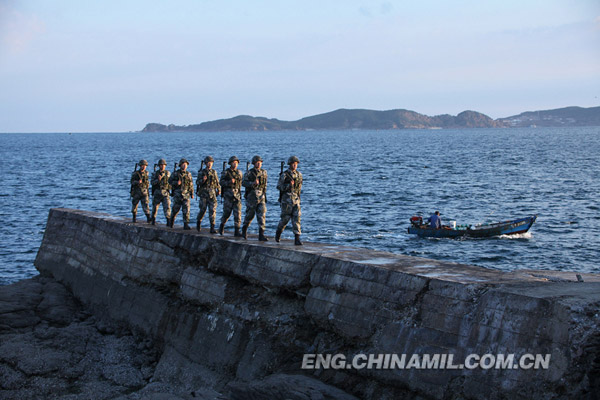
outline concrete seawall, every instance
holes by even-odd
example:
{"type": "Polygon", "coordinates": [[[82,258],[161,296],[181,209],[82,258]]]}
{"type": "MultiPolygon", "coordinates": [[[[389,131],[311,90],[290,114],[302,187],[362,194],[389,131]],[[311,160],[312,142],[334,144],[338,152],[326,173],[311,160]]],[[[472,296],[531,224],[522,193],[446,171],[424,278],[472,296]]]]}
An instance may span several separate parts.
{"type": "Polygon", "coordinates": [[[52,209],[35,265],[42,274],[50,276],[69,287],[77,298],[97,315],[151,337],[162,353],[156,375],[162,379],[178,380],[184,388],[201,384],[236,398],[236,393],[251,393],[255,384],[276,373],[305,374],[360,398],[478,398],[593,398],[600,389],[600,276],[583,274],[584,282],[578,282],[574,273],[541,271],[499,272],[478,267],[398,255],[352,247],[310,243],[298,248],[288,241],[276,243],[205,234],[139,223],[135,224],[111,215],[64,209],[52,209]],[[550,354],[549,369],[355,369],[301,370],[303,353],[345,354],[349,359],[355,354],[454,354],[454,364],[461,364],[468,354],[550,354]]]}

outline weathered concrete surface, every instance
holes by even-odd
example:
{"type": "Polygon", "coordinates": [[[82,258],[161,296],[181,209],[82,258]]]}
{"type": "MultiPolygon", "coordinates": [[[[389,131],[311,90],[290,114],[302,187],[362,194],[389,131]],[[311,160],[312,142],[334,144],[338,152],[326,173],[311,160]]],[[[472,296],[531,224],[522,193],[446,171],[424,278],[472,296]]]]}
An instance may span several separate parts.
{"type": "Polygon", "coordinates": [[[191,382],[235,397],[243,387],[257,394],[273,386],[267,377],[273,374],[310,375],[361,398],[594,398],[600,390],[600,279],[595,275],[583,274],[584,283],[578,283],[575,274],[540,271],[500,272],[477,267],[436,261],[350,247],[308,243],[300,249],[288,241],[263,243],[226,236],[222,237],[144,224],[133,224],[110,215],[54,208],[50,213],[44,239],[35,263],[39,270],[65,284],[99,318],[112,321],[154,340],[161,355],[154,374],[160,380],[191,388],[191,382]],[[392,353],[399,354],[452,353],[457,365],[469,354],[551,354],[550,368],[533,370],[505,369],[474,369],[334,370],[302,371],[300,367],[304,353],[342,353],[346,355],[392,353]]]}

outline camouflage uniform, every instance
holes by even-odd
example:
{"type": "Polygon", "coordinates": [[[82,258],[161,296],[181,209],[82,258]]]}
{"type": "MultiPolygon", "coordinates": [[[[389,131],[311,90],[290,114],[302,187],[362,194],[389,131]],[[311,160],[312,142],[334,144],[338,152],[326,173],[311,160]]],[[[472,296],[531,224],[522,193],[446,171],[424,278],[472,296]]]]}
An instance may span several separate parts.
{"type": "MultiPolygon", "coordinates": [[[[233,169],[231,167],[223,172],[220,182],[223,192],[223,212],[221,222],[220,231],[221,235],[225,224],[233,211],[234,214],[234,225],[237,232],[241,226],[241,212],[242,208],[241,199],[242,172],[237,169],[233,169]],[[236,183],[231,183],[233,179],[236,183]]],[[[235,156],[230,158],[229,163],[231,165],[233,161],[240,161],[235,156]]]]}
{"type": "MultiPolygon", "coordinates": [[[[220,193],[221,189],[217,172],[213,169],[208,167],[198,171],[197,184],[197,195],[199,199],[199,213],[197,219],[197,229],[200,230],[201,222],[207,209],[209,210],[209,220],[211,227],[211,233],[217,233],[214,229],[216,216],[217,201],[217,197],[220,193]]],[[[204,161],[205,163],[214,161],[213,157],[206,157],[204,161]]]]}
{"type": "Polygon", "coordinates": [[[301,206],[300,195],[302,187],[302,174],[298,171],[293,171],[290,168],[282,173],[277,184],[277,188],[281,193],[280,201],[281,211],[280,220],[276,231],[280,234],[284,230],[290,219],[292,219],[293,234],[297,235],[301,235],[301,206]],[[294,181],[293,185],[290,183],[294,181]]]}
{"type": "Polygon", "coordinates": [[[181,159],[179,165],[180,165],[180,169],[173,173],[168,180],[172,188],[173,204],[171,215],[171,221],[170,226],[173,227],[175,219],[180,209],[183,211],[184,229],[189,229],[188,225],[190,214],[190,198],[193,198],[194,192],[193,179],[192,175],[189,171],[181,169],[181,164],[185,163],[189,164],[186,159],[181,159]],[[182,184],[177,184],[179,180],[182,184]]]}
{"type": "MultiPolygon", "coordinates": [[[[259,241],[263,236],[266,224],[265,219],[267,209],[266,204],[267,174],[266,170],[254,167],[244,174],[242,184],[245,188],[246,211],[242,229],[245,237],[249,225],[256,215],[259,228],[259,241]],[[256,180],[258,180],[258,184],[256,184],[256,180]]],[[[252,158],[252,163],[256,165],[256,161],[263,161],[258,155],[252,158]]]]}
{"type": "MultiPolygon", "coordinates": [[[[152,224],[155,224],[157,214],[159,205],[162,204],[164,214],[168,222],[171,215],[170,187],[169,183],[170,173],[166,168],[163,170],[158,170],[153,172],[151,180],[153,200],[151,218],[152,224]]],[[[166,160],[160,159],[158,165],[166,165],[166,160]]]]}
{"type": "MultiPolygon", "coordinates": [[[[149,199],[148,191],[149,185],[148,171],[135,170],[131,177],[131,188],[130,193],[132,201],[132,207],[131,211],[133,216],[133,222],[136,221],[138,203],[141,202],[144,213],[149,221],[150,220],[149,199]]],[[[147,166],[148,164],[146,160],[142,160],[137,164],[147,166]]]]}

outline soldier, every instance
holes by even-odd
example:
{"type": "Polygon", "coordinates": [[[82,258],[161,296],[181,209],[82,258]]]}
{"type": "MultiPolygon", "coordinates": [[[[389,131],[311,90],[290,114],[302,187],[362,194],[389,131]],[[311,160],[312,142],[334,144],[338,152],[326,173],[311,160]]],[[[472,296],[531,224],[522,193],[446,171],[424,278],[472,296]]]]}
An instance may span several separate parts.
{"type": "Polygon", "coordinates": [[[268,241],[268,238],[264,235],[265,227],[266,205],[267,173],[265,170],[261,169],[263,160],[260,156],[256,155],[252,159],[253,168],[244,174],[242,184],[245,188],[246,210],[244,221],[242,228],[242,235],[247,240],[247,231],[248,227],[256,214],[257,220],[259,226],[259,241],[268,241]]]}
{"type": "Polygon", "coordinates": [[[275,241],[279,242],[282,233],[291,218],[292,220],[293,231],[295,238],[295,245],[303,245],[300,239],[301,229],[301,215],[300,196],[303,180],[302,175],[297,169],[300,160],[295,156],[291,156],[287,161],[289,168],[281,174],[278,181],[277,188],[280,192],[280,196],[279,200],[281,208],[281,214],[279,223],[276,232],[275,241]]]}
{"type": "Polygon", "coordinates": [[[184,158],[182,158],[179,163],[180,169],[173,173],[169,179],[169,183],[172,187],[173,205],[170,221],[168,225],[173,228],[176,217],[180,209],[183,208],[184,229],[187,230],[192,229],[189,227],[190,207],[190,198],[194,199],[194,190],[192,174],[187,169],[189,162],[184,158]]]}
{"type": "Polygon", "coordinates": [[[217,172],[212,167],[214,163],[214,160],[212,156],[207,156],[204,160],[205,168],[198,171],[197,184],[197,195],[199,199],[199,213],[197,219],[196,227],[197,231],[200,231],[201,223],[207,209],[207,207],[209,211],[210,233],[214,234],[218,232],[215,229],[215,225],[217,202],[217,197],[220,193],[221,189],[217,172]]]}
{"type": "Polygon", "coordinates": [[[164,213],[168,225],[171,214],[171,204],[169,191],[170,187],[169,183],[170,173],[166,168],[166,160],[160,159],[158,162],[159,170],[153,172],[151,180],[152,188],[152,195],[153,201],[152,205],[151,222],[153,226],[155,223],[159,205],[162,203],[164,213]]]}
{"type": "Polygon", "coordinates": [[[131,188],[130,193],[132,200],[132,222],[136,223],[137,208],[140,201],[142,204],[142,208],[147,218],[147,221],[150,222],[149,198],[148,194],[149,182],[148,173],[146,169],[148,162],[143,159],[138,162],[139,168],[134,171],[131,177],[131,188]]]}
{"type": "Polygon", "coordinates": [[[223,202],[223,212],[221,222],[219,229],[219,234],[223,235],[225,224],[233,211],[234,215],[235,237],[241,237],[240,226],[241,228],[241,212],[242,208],[241,201],[241,197],[242,173],[237,168],[239,164],[239,159],[235,156],[231,156],[228,162],[230,166],[228,169],[224,171],[221,177],[220,184],[222,188],[223,202]]]}

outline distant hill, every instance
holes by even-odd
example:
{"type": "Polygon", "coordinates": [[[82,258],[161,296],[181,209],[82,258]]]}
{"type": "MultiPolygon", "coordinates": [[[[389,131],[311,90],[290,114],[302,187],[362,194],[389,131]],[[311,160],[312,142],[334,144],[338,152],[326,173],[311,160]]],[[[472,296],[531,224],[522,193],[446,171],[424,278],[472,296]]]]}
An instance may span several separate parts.
{"type": "Polygon", "coordinates": [[[306,117],[296,121],[287,121],[242,115],[231,118],[205,122],[198,124],[182,126],[153,123],[148,123],[142,132],[203,131],[260,131],[283,130],[328,130],[361,129],[386,130],[397,129],[439,129],[462,128],[486,128],[536,126],[600,126],[600,107],[591,108],[569,107],[562,109],[522,113],[516,116],[494,120],[486,115],[473,111],[465,111],[455,116],[446,114],[430,117],[413,111],[401,109],[382,111],[359,109],[341,109],[322,114],[306,117]]]}
{"type": "Polygon", "coordinates": [[[600,107],[583,108],[581,107],[568,107],[558,109],[538,111],[531,111],[522,113],[518,115],[500,119],[498,120],[510,127],[527,127],[531,126],[544,127],[577,126],[600,126],[600,107]]]}

